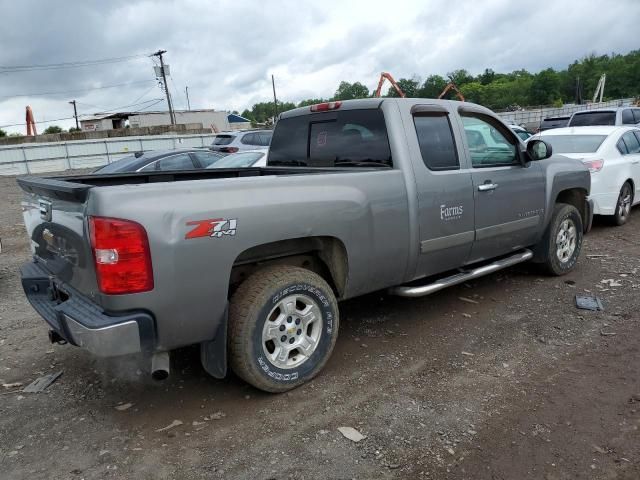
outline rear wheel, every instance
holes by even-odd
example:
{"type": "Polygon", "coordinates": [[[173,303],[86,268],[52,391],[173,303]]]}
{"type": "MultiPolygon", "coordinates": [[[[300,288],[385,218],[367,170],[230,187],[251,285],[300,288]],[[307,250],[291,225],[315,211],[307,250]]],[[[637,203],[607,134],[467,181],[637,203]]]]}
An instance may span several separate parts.
{"type": "Polygon", "coordinates": [[[581,215],[574,205],[559,203],[554,207],[551,221],[541,241],[540,247],[542,254],[543,265],[546,271],[553,275],[564,275],[573,269],[578,259],[582,244],[583,236],[583,227],[581,215]]]}
{"type": "Polygon", "coordinates": [[[302,268],[285,266],[274,266],[258,271],[240,285],[231,299],[229,311],[229,333],[228,337],[231,367],[242,378],[255,387],[270,392],[283,392],[299,386],[314,377],[324,366],[331,354],[337,338],[339,323],[337,301],[329,285],[318,275],[302,268]]]}
{"type": "Polygon", "coordinates": [[[626,182],[622,187],[620,191],[616,206],[615,212],[613,216],[613,221],[615,225],[620,226],[627,222],[630,214],[632,201],[632,189],[630,183],[626,182]]]}

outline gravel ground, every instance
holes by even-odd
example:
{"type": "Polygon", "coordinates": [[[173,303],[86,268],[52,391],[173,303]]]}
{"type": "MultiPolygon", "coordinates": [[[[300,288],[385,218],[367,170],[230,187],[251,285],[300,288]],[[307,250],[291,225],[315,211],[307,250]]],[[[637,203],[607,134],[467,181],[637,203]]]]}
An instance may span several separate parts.
{"type": "Polygon", "coordinates": [[[195,348],[175,352],[170,380],[159,384],[149,380],[148,365],[139,357],[99,360],[76,348],[48,344],[46,328],[22,295],[17,268],[30,257],[14,178],[0,178],[0,234],[5,248],[0,256],[0,386],[0,459],[0,478],[21,479],[183,478],[188,479],[367,479],[408,478],[455,479],[640,479],[640,209],[636,209],[629,224],[616,229],[597,219],[575,271],[562,278],[541,276],[532,266],[522,265],[422,299],[403,299],[374,294],[341,303],[341,336],[325,371],[311,383],[284,395],[269,395],[253,389],[231,375],[224,382],[210,378],[202,371],[195,348]],[[61,370],[65,373],[43,393],[25,394],[15,383],[27,384],[39,376],[61,370]],[[573,296],[585,292],[597,294],[606,306],[603,312],[577,310],[573,296]],[[367,438],[356,443],[342,436],[337,427],[353,427],[367,438]]]}

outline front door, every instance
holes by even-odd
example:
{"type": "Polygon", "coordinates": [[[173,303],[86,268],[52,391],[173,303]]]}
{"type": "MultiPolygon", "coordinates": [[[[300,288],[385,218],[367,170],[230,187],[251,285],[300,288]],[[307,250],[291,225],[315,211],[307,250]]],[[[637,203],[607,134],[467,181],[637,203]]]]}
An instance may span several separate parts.
{"type": "Polygon", "coordinates": [[[474,203],[471,173],[461,161],[465,162],[466,158],[462,153],[462,139],[458,133],[454,133],[449,113],[446,108],[434,105],[415,106],[412,112],[413,129],[407,129],[411,154],[417,160],[414,164],[418,202],[420,250],[415,274],[415,278],[436,274],[459,267],[469,256],[474,237],[474,203]]]}
{"type": "Polygon", "coordinates": [[[468,263],[489,259],[532,245],[536,238],[543,223],[545,203],[545,184],[542,170],[536,162],[523,163],[521,159],[520,142],[512,131],[491,116],[470,111],[460,113],[465,133],[472,168],[475,220],[475,239],[468,263]]]}

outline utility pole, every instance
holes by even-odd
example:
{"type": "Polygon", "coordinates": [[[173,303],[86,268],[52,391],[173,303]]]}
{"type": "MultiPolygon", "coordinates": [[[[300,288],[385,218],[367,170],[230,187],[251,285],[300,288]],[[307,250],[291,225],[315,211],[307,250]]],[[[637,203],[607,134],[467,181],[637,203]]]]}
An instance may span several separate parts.
{"type": "Polygon", "coordinates": [[[185,89],[187,104],[189,112],[191,110],[190,107],[189,95],[188,90],[188,86],[186,86],[185,89]]]}
{"type": "Polygon", "coordinates": [[[176,124],[175,116],[173,110],[169,92],[167,81],[165,73],[165,68],[163,60],[163,54],[166,53],[166,50],[159,50],[151,55],[159,57],[161,74],[162,75],[165,92],[169,111],[171,124],[174,125],[176,124]]]}
{"type": "Polygon", "coordinates": [[[274,99],[274,112],[275,110],[274,117],[274,124],[275,124],[278,113],[277,99],[276,95],[275,84],[274,76],[272,73],[272,83],[274,99]]]}
{"type": "Polygon", "coordinates": [[[79,125],[77,111],[76,105],[76,101],[74,99],[73,101],[69,101],[68,103],[73,105],[74,111],[74,116],[77,130],[80,130],[79,125]]]}

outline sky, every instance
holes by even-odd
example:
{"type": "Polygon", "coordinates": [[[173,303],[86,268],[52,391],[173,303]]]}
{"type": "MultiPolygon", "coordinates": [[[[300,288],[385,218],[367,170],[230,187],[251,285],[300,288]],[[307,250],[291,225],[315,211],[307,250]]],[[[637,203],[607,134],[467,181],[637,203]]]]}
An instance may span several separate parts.
{"type": "Polygon", "coordinates": [[[272,101],[271,74],[275,76],[278,100],[296,102],[306,98],[331,97],[341,80],[362,82],[371,90],[375,88],[381,71],[390,72],[396,79],[444,74],[463,67],[475,75],[487,68],[503,73],[523,68],[533,72],[549,67],[560,69],[588,54],[624,53],[640,47],[635,33],[640,15],[640,0],[597,1],[593,0],[538,0],[534,3],[503,0],[398,0],[381,2],[353,0],[294,1],[136,0],[70,0],[59,2],[0,0],[0,128],[8,132],[25,132],[25,120],[25,105],[31,105],[40,132],[53,123],[64,128],[74,127],[72,100],[77,100],[78,114],[85,117],[99,111],[166,110],[164,95],[154,76],[152,52],[166,49],[165,62],[170,65],[169,85],[175,109],[187,109],[185,86],[189,88],[191,109],[243,110],[260,101],[272,101]],[[10,71],[3,67],[46,65],[128,57],[125,61],[80,67],[10,71]]]}

